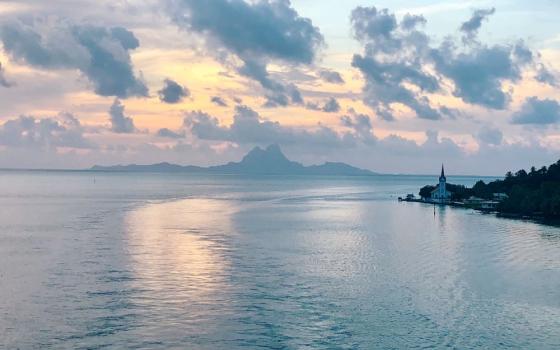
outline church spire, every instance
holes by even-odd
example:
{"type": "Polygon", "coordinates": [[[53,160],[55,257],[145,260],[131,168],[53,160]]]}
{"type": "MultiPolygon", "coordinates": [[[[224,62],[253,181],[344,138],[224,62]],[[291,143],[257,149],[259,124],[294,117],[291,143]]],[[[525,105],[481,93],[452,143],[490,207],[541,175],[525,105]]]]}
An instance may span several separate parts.
{"type": "Polygon", "coordinates": [[[444,167],[443,163],[442,166],[440,178],[440,183],[443,179],[444,182],[446,180],[444,168],[444,167]]]}

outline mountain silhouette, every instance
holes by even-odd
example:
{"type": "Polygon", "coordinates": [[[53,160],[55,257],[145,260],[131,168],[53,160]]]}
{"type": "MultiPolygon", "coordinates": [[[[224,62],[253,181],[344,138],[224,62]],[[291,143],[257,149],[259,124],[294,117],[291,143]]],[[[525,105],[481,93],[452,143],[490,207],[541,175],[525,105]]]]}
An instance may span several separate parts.
{"type": "Polygon", "coordinates": [[[94,166],[89,170],[98,171],[127,172],[173,172],[196,173],[233,174],[294,175],[344,175],[348,176],[365,175],[375,175],[376,173],[366,170],[357,168],[344,163],[340,163],[328,162],[321,165],[305,166],[300,163],[289,160],[283,153],[278,145],[274,144],[269,146],[265,149],[258,147],[253,148],[250,152],[246,154],[240,162],[232,162],[222,165],[206,167],[190,166],[184,166],[167,163],[161,163],[149,165],[138,165],[134,164],[128,165],[106,166],[94,166]]]}

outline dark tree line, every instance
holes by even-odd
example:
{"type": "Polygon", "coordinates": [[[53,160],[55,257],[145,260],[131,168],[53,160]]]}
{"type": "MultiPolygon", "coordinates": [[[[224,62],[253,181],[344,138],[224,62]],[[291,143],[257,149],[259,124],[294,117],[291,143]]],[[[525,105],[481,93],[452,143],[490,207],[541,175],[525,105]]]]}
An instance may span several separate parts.
{"type": "MultiPolygon", "coordinates": [[[[448,184],[446,186],[447,191],[452,193],[451,201],[460,201],[465,199],[473,195],[472,189],[466,187],[462,185],[448,184]]],[[[428,185],[421,188],[419,195],[423,198],[429,198],[431,195],[431,193],[437,186],[428,185]]]]}
{"type": "MultiPolygon", "coordinates": [[[[508,172],[503,180],[498,180],[487,183],[479,181],[471,188],[459,185],[448,184],[447,187],[449,191],[453,192],[452,200],[461,200],[474,196],[489,200],[493,198],[493,193],[505,193],[510,197],[498,205],[498,211],[503,213],[536,216],[541,216],[549,218],[560,218],[560,160],[548,167],[543,167],[539,169],[532,167],[528,173],[526,170],[520,170],[515,173],[508,172]]],[[[420,196],[425,197],[429,197],[431,192],[436,186],[424,186],[420,192],[420,196]]]]}

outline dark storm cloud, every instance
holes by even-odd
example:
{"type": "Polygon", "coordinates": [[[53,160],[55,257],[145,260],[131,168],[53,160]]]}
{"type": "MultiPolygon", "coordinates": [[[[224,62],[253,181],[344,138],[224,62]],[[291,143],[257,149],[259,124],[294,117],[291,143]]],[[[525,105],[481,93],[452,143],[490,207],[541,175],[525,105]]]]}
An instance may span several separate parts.
{"type": "Polygon", "coordinates": [[[233,55],[244,63],[237,68],[239,73],[260,83],[263,88],[267,90],[267,107],[284,106],[291,102],[299,103],[292,92],[283,83],[272,79],[267,69],[268,63],[273,62],[290,65],[311,64],[315,59],[317,50],[324,44],[323,36],[308,18],[301,17],[291,6],[288,0],[263,0],[251,2],[240,0],[217,0],[209,1],[187,0],[167,0],[168,14],[177,25],[188,32],[202,33],[206,41],[207,48],[220,59],[233,55]]]}
{"type": "Polygon", "coordinates": [[[170,104],[174,104],[182,101],[186,97],[190,97],[190,92],[187,88],[182,86],[176,82],[170,79],[164,79],[164,87],[160,90],[158,92],[159,97],[161,101],[170,104]]]}
{"type": "MultiPolygon", "coordinates": [[[[407,15],[399,22],[394,15],[387,10],[379,10],[374,7],[358,7],[353,11],[351,16],[355,38],[364,44],[364,53],[354,55],[352,65],[360,71],[366,80],[363,90],[363,101],[374,110],[379,117],[386,120],[394,120],[392,104],[399,103],[411,108],[419,118],[437,120],[444,116],[451,117],[455,114],[446,113],[445,106],[433,107],[426,94],[442,92],[441,80],[446,79],[453,81],[453,95],[468,103],[492,109],[505,109],[511,100],[511,91],[503,91],[502,84],[507,81],[514,82],[521,80],[523,70],[534,64],[536,55],[521,41],[513,44],[488,46],[474,40],[484,19],[495,11],[485,10],[475,11],[472,18],[462,26],[462,32],[469,34],[472,38],[461,47],[452,38],[448,38],[438,47],[430,47],[430,38],[417,27],[426,23],[424,17],[407,15]]],[[[548,77],[543,74],[543,81],[548,77]]]]}
{"type": "Polygon", "coordinates": [[[7,88],[12,86],[12,83],[8,81],[6,77],[5,76],[5,70],[3,67],[1,61],[0,63],[0,87],[2,87],[7,88]]]}
{"type": "Polygon", "coordinates": [[[495,13],[495,8],[491,8],[489,9],[478,9],[474,11],[470,19],[461,25],[460,30],[465,34],[464,40],[472,40],[477,37],[478,32],[482,25],[482,22],[495,13]]]}
{"type": "Polygon", "coordinates": [[[83,133],[83,129],[80,123],[73,115],[66,113],[62,113],[55,118],[38,118],[31,116],[20,116],[19,118],[6,121],[0,128],[0,145],[11,147],[43,149],[55,149],[60,147],[71,148],[92,148],[95,146],[90,141],[85,139],[83,133]]]}
{"type": "Polygon", "coordinates": [[[334,84],[344,84],[345,82],[340,73],[336,72],[337,71],[325,70],[324,69],[319,71],[319,76],[323,81],[334,84]]]}
{"type": "Polygon", "coordinates": [[[229,106],[228,105],[226,101],[221,97],[219,96],[215,96],[211,97],[211,102],[218,106],[225,107],[229,106]]]}
{"type": "Polygon", "coordinates": [[[129,52],[139,47],[139,43],[133,33],[122,27],[114,27],[108,28],[91,25],[71,25],[61,22],[54,23],[37,21],[32,22],[12,21],[0,25],[0,39],[7,54],[17,61],[24,62],[32,66],[44,69],[75,69],[84,74],[93,85],[95,93],[102,96],[115,96],[123,98],[131,96],[146,96],[148,92],[144,83],[135,76],[129,52]]]}
{"type": "Polygon", "coordinates": [[[524,124],[545,125],[560,123],[560,105],[557,101],[549,99],[540,99],[537,97],[530,97],[524,103],[519,111],[512,116],[512,123],[517,124],[524,124]]]}
{"type": "Polygon", "coordinates": [[[124,113],[125,107],[118,98],[116,98],[110,108],[109,113],[111,125],[111,130],[116,133],[132,133],[136,130],[134,125],[133,118],[127,117],[124,113]]]}
{"type": "Polygon", "coordinates": [[[185,137],[185,135],[183,131],[176,132],[167,128],[162,128],[157,131],[156,136],[164,138],[176,139],[180,139],[185,137]]]}

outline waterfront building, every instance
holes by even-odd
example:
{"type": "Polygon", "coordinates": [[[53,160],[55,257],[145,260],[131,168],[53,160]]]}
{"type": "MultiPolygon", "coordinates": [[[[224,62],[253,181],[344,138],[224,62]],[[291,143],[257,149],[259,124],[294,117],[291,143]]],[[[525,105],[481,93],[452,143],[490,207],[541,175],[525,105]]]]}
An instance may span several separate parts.
{"type": "Polygon", "coordinates": [[[494,201],[495,201],[501,202],[506,200],[510,197],[505,193],[493,193],[493,197],[494,201]]]}
{"type": "Polygon", "coordinates": [[[450,201],[452,194],[451,192],[447,191],[446,184],[446,178],[443,163],[442,165],[441,174],[439,178],[439,183],[436,187],[431,193],[431,198],[430,196],[431,201],[438,203],[446,203],[450,201]]]}

